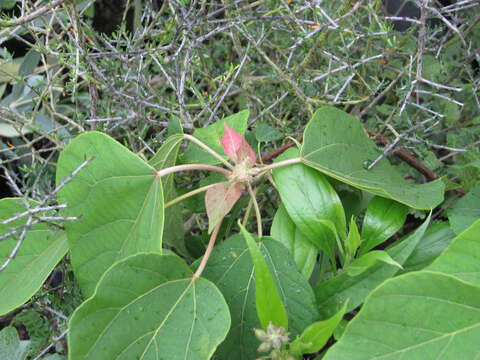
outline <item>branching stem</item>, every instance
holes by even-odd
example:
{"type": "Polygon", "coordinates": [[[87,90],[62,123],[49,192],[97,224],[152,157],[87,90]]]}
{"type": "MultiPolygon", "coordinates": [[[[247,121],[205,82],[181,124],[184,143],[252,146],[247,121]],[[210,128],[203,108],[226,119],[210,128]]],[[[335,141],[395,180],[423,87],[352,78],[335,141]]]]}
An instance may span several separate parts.
{"type": "Polygon", "coordinates": [[[201,261],[199,266],[193,276],[192,279],[194,281],[199,278],[203,272],[204,268],[205,268],[212,251],[219,231],[222,224],[221,220],[216,227],[214,229],[210,237],[210,239],[203,257],[201,261]]]}
{"type": "Polygon", "coordinates": [[[202,164],[186,164],[182,165],[179,165],[166,168],[156,172],[156,176],[161,177],[173,173],[182,171],[195,170],[201,170],[212,171],[220,173],[227,177],[231,175],[231,171],[225,169],[217,166],[202,164]]]}
{"type": "Polygon", "coordinates": [[[185,199],[195,195],[202,192],[206,191],[210,188],[217,185],[219,183],[215,183],[213,184],[207,185],[194,190],[184,194],[166,203],[164,206],[165,209],[178,203],[179,202],[183,201],[185,199]]]}
{"type": "Polygon", "coordinates": [[[260,168],[256,169],[257,174],[260,175],[272,169],[276,168],[293,164],[301,163],[304,159],[301,157],[296,157],[298,158],[294,158],[274,163],[260,168]]]}
{"type": "Polygon", "coordinates": [[[234,166],[227,161],[222,156],[212,149],[207,145],[198,139],[193,136],[186,134],[184,134],[184,139],[188,140],[194,143],[201,148],[216,158],[220,161],[226,166],[230,169],[233,170],[234,166]]]}

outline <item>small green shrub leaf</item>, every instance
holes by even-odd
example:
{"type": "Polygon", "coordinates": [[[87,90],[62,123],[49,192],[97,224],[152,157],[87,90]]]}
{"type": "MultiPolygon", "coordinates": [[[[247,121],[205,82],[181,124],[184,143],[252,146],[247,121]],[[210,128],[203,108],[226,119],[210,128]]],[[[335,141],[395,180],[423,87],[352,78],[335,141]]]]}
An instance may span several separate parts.
{"type": "Polygon", "coordinates": [[[346,302],[339,311],[333,316],[326,320],[316,322],[307,327],[301,335],[291,343],[290,350],[297,356],[304,354],[317,352],[326,344],[328,340],[333,334],[338,325],[346,312],[347,304],[346,302]]]}
{"type": "MultiPolygon", "coordinates": [[[[66,234],[61,231],[56,232],[41,223],[30,228],[16,256],[0,274],[0,315],[8,313],[29,300],[39,289],[54,268],[67,252],[68,248],[66,234]]],[[[21,199],[15,198],[5,198],[0,200],[0,219],[8,219],[26,210],[21,199]]],[[[17,243],[17,237],[11,237],[0,241],[0,264],[3,264],[17,243]]],[[[24,225],[28,217],[24,217],[7,224],[0,224],[0,235],[10,232],[12,228],[24,225]]]]}
{"type": "Polygon", "coordinates": [[[230,326],[230,317],[227,304],[218,289],[209,281],[202,278],[192,281],[192,272],[182,259],[172,255],[147,254],[143,253],[132,256],[118,262],[110,268],[100,280],[93,296],[82,304],[74,313],[69,324],[69,359],[88,359],[95,360],[116,359],[121,360],[142,359],[147,360],[168,359],[197,360],[210,358],[218,345],[225,338],[230,326]]]}
{"type": "Polygon", "coordinates": [[[450,275],[426,271],[410,272],[410,273],[388,280],[373,291],[366,301],[359,314],[352,320],[339,342],[331,348],[323,359],[328,360],[348,359],[353,360],[388,359],[412,359],[425,360],[454,359],[474,359],[479,357],[480,351],[477,340],[480,336],[480,288],[462,281],[450,275]]]}
{"type": "Polygon", "coordinates": [[[448,212],[448,217],[452,230],[458,235],[470,226],[475,221],[480,218],[480,186],[477,186],[455,203],[452,208],[448,212]]]}
{"type": "Polygon", "coordinates": [[[362,240],[358,230],[358,228],[354,218],[352,215],[349,227],[349,232],[347,237],[345,241],[345,250],[348,257],[348,259],[353,259],[354,256],[361,243],[362,240]]]}
{"type": "Polygon", "coordinates": [[[255,129],[255,136],[257,141],[262,142],[266,142],[275,141],[281,139],[283,136],[282,132],[281,132],[277,129],[267,124],[263,123],[258,123],[255,129]]]}
{"type": "MultiPolygon", "coordinates": [[[[336,244],[334,230],[344,238],[346,233],[346,223],[344,211],[339,197],[324,175],[302,164],[296,164],[274,169],[273,174],[276,186],[288,214],[300,231],[318,248],[326,252],[329,257],[333,260],[336,244]],[[335,228],[329,227],[328,223],[332,224],[335,228]]],[[[278,161],[284,160],[298,156],[298,150],[291,148],[278,157],[278,161]]]]}
{"type": "MultiPolygon", "coordinates": [[[[215,358],[233,360],[253,360],[261,355],[256,351],[260,343],[252,329],[261,327],[257,314],[255,299],[256,297],[254,266],[245,240],[240,233],[229,238],[215,247],[202,276],[214,282],[225,297],[231,312],[232,320],[232,326],[228,335],[224,342],[220,345],[215,358]]],[[[318,313],[312,288],[303,275],[299,272],[291,255],[287,249],[276,240],[264,236],[259,246],[266,261],[287,312],[290,338],[294,338],[302,333],[305,328],[318,319],[318,313]]]]}
{"type": "Polygon", "coordinates": [[[399,269],[403,269],[402,265],[395,261],[386,251],[374,250],[362,255],[347,266],[346,271],[349,276],[356,276],[362,273],[371,267],[379,261],[398,267],[399,269]]]}
{"type": "Polygon", "coordinates": [[[78,216],[80,220],[65,223],[71,255],[73,269],[83,293],[87,297],[91,295],[97,282],[103,273],[115,262],[138,252],[161,251],[164,214],[162,185],[153,168],[120,144],[108,136],[97,132],[89,132],[78,136],[61,152],[57,167],[57,185],[69,176],[85,159],[92,158],[91,162],[84,167],[74,178],[61,189],[58,195],[59,201],[69,205],[65,212],[68,216],[78,216]]]}
{"type": "Polygon", "coordinates": [[[407,182],[389,163],[387,159],[383,159],[371,169],[367,170],[366,167],[378,157],[381,153],[365,133],[358,119],[342,111],[330,106],[324,106],[317,110],[305,130],[302,151],[302,156],[306,164],[326,174],[350,185],[380,196],[392,199],[417,209],[432,209],[443,201],[444,184],[439,180],[420,185],[407,182]]]}
{"type": "Polygon", "coordinates": [[[259,320],[264,330],[271,323],[277,327],[282,327],[288,331],[288,317],[287,312],[275,284],[273,277],[259,247],[250,233],[240,224],[240,228],[248,247],[254,266],[256,297],[256,307],[259,320]]]}
{"type": "Polygon", "coordinates": [[[287,248],[294,259],[298,269],[304,275],[306,279],[309,279],[313,271],[316,261],[318,253],[317,249],[314,246],[297,227],[293,221],[292,221],[283,205],[281,205],[275,214],[271,229],[271,234],[272,238],[282,243],[287,248]]]}
{"type": "MultiPolygon", "coordinates": [[[[221,139],[224,133],[224,125],[226,124],[231,128],[241,135],[244,135],[248,124],[249,110],[244,110],[216,122],[206,127],[197,129],[193,132],[193,136],[197,138],[217,152],[219,154],[224,154],[221,143],[221,139]]],[[[212,165],[220,163],[220,161],[191,142],[185,151],[182,161],[184,163],[199,163],[212,164],[212,165]]]]}
{"type": "MultiPolygon", "coordinates": [[[[399,268],[383,262],[379,262],[356,276],[350,276],[346,271],[317,285],[315,292],[319,310],[323,319],[333,316],[344,302],[349,299],[347,310],[349,312],[362,304],[368,294],[377,286],[387,279],[395,275],[399,270],[399,268]]],[[[414,232],[392,247],[386,250],[392,259],[402,266],[409,257],[423,236],[427,228],[431,218],[429,216],[422,225],[414,232]]]]}
{"type": "Polygon", "coordinates": [[[362,228],[362,245],[359,253],[364,254],[376,246],[385,241],[401,229],[405,221],[408,211],[408,207],[396,201],[377,196],[375,196],[370,201],[368,205],[362,228]]]}

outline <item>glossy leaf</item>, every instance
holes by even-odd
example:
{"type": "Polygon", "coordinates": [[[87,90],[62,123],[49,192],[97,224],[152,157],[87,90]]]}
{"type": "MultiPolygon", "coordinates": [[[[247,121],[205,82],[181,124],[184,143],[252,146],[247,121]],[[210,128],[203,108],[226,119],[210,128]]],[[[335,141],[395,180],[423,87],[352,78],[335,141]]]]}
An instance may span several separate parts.
{"type": "Polygon", "coordinates": [[[414,250],[404,265],[405,271],[420,270],[431,264],[448,246],[451,242],[455,235],[450,228],[448,222],[441,222],[429,226],[420,242],[414,250]]]}
{"type": "MultiPolygon", "coordinates": [[[[187,254],[184,241],[184,231],[183,227],[177,225],[183,223],[182,210],[180,204],[176,204],[165,209],[165,213],[163,237],[163,241],[174,248],[183,255],[187,254]]],[[[176,165],[178,154],[183,138],[183,134],[176,134],[168,137],[154,156],[148,162],[154,169],[159,170],[176,165]]],[[[165,203],[177,197],[178,195],[174,182],[174,174],[169,174],[161,178],[165,203]]]]}
{"type": "Polygon", "coordinates": [[[210,188],[206,191],[205,200],[205,205],[207,214],[209,221],[209,226],[208,233],[211,233],[213,230],[230,211],[241,196],[243,187],[241,184],[226,182],[221,182],[210,188]]]}
{"type": "MultiPolygon", "coordinates": [[[[319,310],[323,318],[327,318],[333,316],[344,302],[349,299],[347,310],[348,312],[361,305],[368,294],[377,286],[387,279],[395,275],[399,270],[399,268],[382,262],[379,262],[357,276],[350,276],[345,272],[339,274],[334,277],[319,284],[315,289],[316,296],[319,310]]],[[[409,257],[423,236],[431,218],[429,216],[422,225],[414,232],[390,248],[385,251],[398,263],[402,266],[409,257]]]]}
{"type": "Polygon", "coordinates": [[[306,279],[309,279],[313,271],[316,261],[318,253],[317,249],[314,246],[297,227],[293,221],[292,221],[283,205],[281,205],[275,214],[271,229],[271,234],[272,238],[282,243],[287,248],[294,259],[298,269],[304,275],[306,279]]]}
{"type": "Polygon", "coordinates": [[[460,279],[471,283],[480,286],[480,218],[462,233],[453,239],[451,243],[448,247],[431,265],[427,267],[428,270],[442,272],[450,274],[460,279]]]}
{"type": "MultiPolygon", "coordinates": [[[[273,174],[276,187],[288,214],[298,228],[308,239],[316,247],[326,252],[329,257],[333,259],[336,246],[335,233],[328,224],[332,224],[340,236],[345,237],[346,229],[346,220],[341,202],[337,194],[324,175],[302,164],[296,164],[274,169],[273,174]]],[[[276,159],[280,161],[298,156],[298,150],[291,148],[276,159]]]]}
{"type": "Polygon", "coordinates": [[[234,160],[235,163],[238,164],[244,161],[245,159],[249,159],[249,162],[251,165],[256,164],[256,156],[255,152],[247,142],[244,137],[228,126],[229,125],[224,125],[224,133],[221,142],[223,147],[224,153],[234,160]]]}
{"type": "Polygon", "coordinates": [[[23,360],[27,358],[29,347],[31,342],[28,340],[20,340],[18,334],[17,329],[12,326],[7,326],[0,331],[0,354],[2,355],[1,360],[23,360]]]}
{"type": "MultiPolygon", "coordinates": [[[[261,327],[257,314],[255,300],[256,295],[254,269],[250,254],[243,236],[238,234],[217,245],[214,249],[202,276],[214,282],[225,297],[231,312],[232,320],[232,326],[226,339],[220,346],[214,358],[233,360],[251,360],[260,356],[257,350],[259,343],[252,329],[261,327]]],[[[312,289],[305,277],[299,272],[292,257],[286,248],[276,240],[264,236],[259,246],[275,281],[275,285],[287,310],[290,338],[294,338],[302,333],[305,328],[318,319],[318,313],[312,289]]]]}
{"type": "MultiPolygon", "coordinates": [[[[21,246],[16,256],[0,274],[0,315],[8,313],[28,301],[40,288],[52,271],[68,250],[67,240],[64,232],[55,232],[44,224],[38,224],[29,229],[21,246]]],[[[0,219],[5,220],[26,211],[21,199],[15,198],[5,198],[0,200],[0,219]]],[[[3,264],[17,243],[17,237],[11,237],[0,241],[0,264],[3,264]]],[[[4,225],[0,224],[0,235],[10,232],[12,228],[24,225],[28,217],[24,217],[4,225]]]]}
{"type": "Polygon", "coordinates": [[[332,335],[346,312],[347,304],[345,303],[341,309],[332,317],[326,320],[316,322],[307,327],[300,336],[291,343],[290,347],[290,351],[297,356],[304,354],[317,352],[324,346],[325,346],[328,340],[332,335]]]}
{"type": "Polygon", "coordinates": [[[480,186],[477,186],[455,203],[452,208],[448,212],[448,218],[452,229],[457,235],[469,227],[475,221],[480,218],[480,186]]]}
{"type": "Polygon", "coordinates": [[[379,261],[398,267],[400,269],[404,269],[399,263],[392,259],[390,255],[386,251],[374,250],[362,255],[347,266],[346,271],[349,276],[356,276],[362,273],[370,268],[379,261]]]}
{"type": "Polygon", "coordinates": [[[172,255],[146,254],[135,255],[120,261],[111,267],[100,280],[93,296],[82,304],[75,312],[70,320],[68,337],[69,349],[69,359],[78,359],[103,360],[107,359],[128,360],[134,359],[155,360],[160,358],[167,359],[197,360],[210,358],[218,345],[225,337],[230,326],[230,317],[227,305],[221,293],[211,282],[201,278],[192,282],[192,273],[188,266],[178,257],[172,255]]]}
{"type": "Polygon", "coordinates": [[[302,156],[306,164],[326,174],[350,185],[377,195],[395,200],[416,209],[432,209],[443,201],[444,186],[442,180],[438,180],[425,184],[414,184],[406,181],[388,161],[385,157],[369,171],[365,168],[382,153],[376,148],[373,141],[368,138],[358,119],[342,111],[330,106],[324,106],[317,110],[305,129],[302,156]]]}
{"type": "Polygon", "coordinates": [[[347,237],[345,241],[345,251],[347,256],[349,260],[354,258],[353,257],[355,256],[356,252],[359,247],[361,243],[361,239],[356,222],[355,223],[355,218],[352,216],[349,227],[349,232],[347,237]]]}
{"type": "Polygon", "coordinates": [[[328,360],[346,359],[353,360],[388,359],[434,360],[461,359],[477,359],[480,355],[480,349],[477,341],[480,336],[480,288],[449,275],[427,271],[410,272],[410,273],[388,280],[373,291],[366,301],[360,312],[350,323],[340,341],[331,348],[323,359],[328,360]]]}
{"type": "Polygon", "coordinates": [[[363,242],[359,253],[364,254],[373,248],[385,241],[401,229],[406,219],[408,211],[408,207],[398,202],[377,196],[375,196],[370,201],[368,205],[362,228],[362,238],[363,242]]]}
{"type": "Polygon", "coordinates": [[[67,232],[73,269],[83,294],[87,297],[91,295],[97,282],[103,273],[116,261],[142,251],[154,251],[161,252],[164,214],[162,185],[153,168],[120,144],[108,136],[97,132],[89,132],[80,135],[70,142],[60,155],[57,167],[57,185],[67,178],[85,159],[93,158],[58,194],[59,202],[69,204],[64,214],[70,216],[78,216],[80,220],[66,223],[65,228],[67,232]]]}
{"type": "MultiPolygon", "coordinates": [[[[221,139],[224,133],[224,125],[226,124],[231,128],[241,135],[244,135],[248,125],[249,110],[244,110],[218,121],[206,127],[197,129],[193,132],[193,136],[197,138],[217,152],[219,154],[224,154],[221,143],[221,139]]],[[[191,142],[185,151],[182,161],[184,163],[194,163],[219,164],[220,161],[191,142]]]]}
{"type": "Polygon", "coordinates": [[[256,297],[256,307],[259,320],[263,329],[266,329],[271,322],[277,328],[282,327],[288,331],[288,314],[280,296],[269,268],[257,244],[250,233],[244,227],[240,225],[241,231],[247,244],[254,266],[256,297]]]}

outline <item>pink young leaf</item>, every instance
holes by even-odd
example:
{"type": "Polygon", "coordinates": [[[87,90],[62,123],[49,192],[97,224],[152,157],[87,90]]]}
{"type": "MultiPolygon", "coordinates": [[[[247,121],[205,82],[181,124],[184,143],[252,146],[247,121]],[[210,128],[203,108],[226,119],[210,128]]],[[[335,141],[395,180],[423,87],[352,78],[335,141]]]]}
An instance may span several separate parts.
{"type": "Polygon", "coordinates": [[[224,125],[224,134],[221,142],[225,153],[234,160],[237,164],[243,161],[244,159],[249,158],[252,165],[256,164],[256,155],[254,150],[250,146],[242,135],[237,132],[226,125],[224,125]]]}
{"type": "Polygon", "coordinates": [[[218,224],[228,213],[241,196],[243,186],[239,183],[234,184],[227,182],[221,182],[207,190],[205,197],[205,202],[206,210],[209,221],[209,228],[208,233],[211,233],[218,224]]]}

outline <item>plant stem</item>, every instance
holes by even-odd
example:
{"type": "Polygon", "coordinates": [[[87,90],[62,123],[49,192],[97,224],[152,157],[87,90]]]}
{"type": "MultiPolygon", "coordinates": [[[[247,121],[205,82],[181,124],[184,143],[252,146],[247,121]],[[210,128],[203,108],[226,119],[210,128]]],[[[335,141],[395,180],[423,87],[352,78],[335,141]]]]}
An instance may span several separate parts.
{"type": "Polygon", "coordinates": [[[269,170],[276,168],[293,164],[301,163],[304,159],[301,157],[296,157],[298,158],[294,158],[278,162],[256,169],[256,170],[259,175],[264,173],[269,170]]]}
{"type": "Polygon", "coordinates": [[[176,204],[181,201],[187,198],[195,195],[202,192],[206,191],[210,188],[218,184],[219,183],[215,183],[213,184],[207,185],[194,190],[184,194],[166,203],[164,206],[165,209],[176,204]]]}
{"type": "Polygon", "coordinates": [[[252,200],[255,211],[256,218],[257,222],[257,230],[259,239],[261,239],[262,235],[262,224],[261,215],[257,200],[256,201],[255,193],[252,188],[250,183],[247,183],[247,188],[252,200]]]}
{"type": "Polygon", "coordinates": [[[210,239],[203,257],[199,266],[194,274],[192,278],[192,281],[194,281],[200,277],[207,263],[212,251],[219,231],[222,223],[222,221],[219,222],[219,223],[214,229],[211,235],[210,239]]]}
{"type": "Polygon", "coordinates": [[[226,166],[230,169],[233,170],[233,165],[231,164],[226,160],[219,154],[201,141],[193,136],[186,134],[184,134],[184,139],[188,140],[194,143],[201,148],[216,158],[220,161],[226,166]]]}
{"type": "Polygon", "coordinates": [[[182,171],[195,170],[204,170],[217,172],[222,174],[227,177],[232,173],[228,170],[217,166],[202,164],[186,164],[184,165],[179,165],[166,168],[156,172],[156,176],[161,177],[173,173],[182,171]]]}

